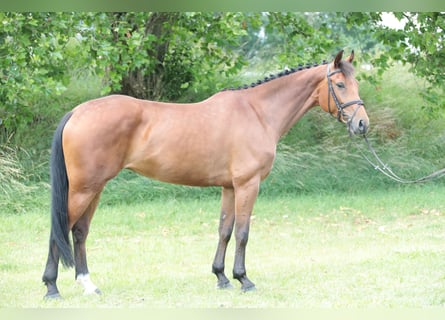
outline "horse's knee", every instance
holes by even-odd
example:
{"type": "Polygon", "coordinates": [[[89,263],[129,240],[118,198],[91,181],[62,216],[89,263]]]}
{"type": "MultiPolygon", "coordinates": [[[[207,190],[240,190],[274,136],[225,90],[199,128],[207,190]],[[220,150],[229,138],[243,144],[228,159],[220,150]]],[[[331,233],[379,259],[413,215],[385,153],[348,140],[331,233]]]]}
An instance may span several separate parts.
{"type": "Polygon", "coordinates": [[[245,247],[247,244],[249,236],[249,233],[247,229],[242,229],[244,230],[238,230],[236,234],[236,240],[239,245],[243,247],[245,247]]]}
{"type": "Polygon", "coordinates": [[[220,234],[220,238],[222,242],[227,243],[230,241],[232,233],[232,229],[234,228],[229,227],[231,228],[225,228],[221,230],[220,234]]]}

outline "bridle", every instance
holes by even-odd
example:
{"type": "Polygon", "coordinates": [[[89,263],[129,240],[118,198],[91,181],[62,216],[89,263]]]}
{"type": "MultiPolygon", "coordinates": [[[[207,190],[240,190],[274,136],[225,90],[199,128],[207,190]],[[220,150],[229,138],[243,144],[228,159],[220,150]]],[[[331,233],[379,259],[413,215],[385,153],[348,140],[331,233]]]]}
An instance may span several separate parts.
{"type": "Polygon", "coordinates": [[[354,100],[344,103],[340,103],[336,94],[333,87],[330,77],[335,74],[342,72],[340,69],[336,69],[331,72],[330,69],[330,64],[328,64],[327,69],[328,94],[328,110],[331,115],[330,99],[329,95],[332,95],[334,101],[338,110],[337,115],[337,121],[347,123],[349,126],[360,107],[364,106],[364,102],[361,100],[354,100]],[[357,104],[358,106],[354,111],[352,115],[347,122],[344,119],[345,114],[344,109],[350,106],[357,104]]]}
{"type": "MultiPolygon", "coordinates": [[[[400,177],[392,171],[390,167],[381,160],[365,134],[362,135],[375,161],[366,156],[362,150],[361,152],[364,158],[377,170],[386,176],[397,182],[406,184],[421,183],[440,178],[445,177],[445,168],[437,171],[429,175],[415,179],[405,179],[400,177]]],[[[330,66],[328,63],[327,70],[328,94],[328,111],[332,116],[330,105],[330,96],[331,94],[338,110],[337,117],[338,121],[345,123],[349,126],[357,112],[364,104],[362,100],[354,100],[344,103],[340,103],[332,85],[331,76],[342,71],[340,69],[336,69],[330,72],[330,66]],[[344,119],[345,114],[343,110],[348,107],[355,104],[358,105],[350,118],[346,122],[344,119]]],[[[350,133],[351,139],[353,135],[350,133]]]]}

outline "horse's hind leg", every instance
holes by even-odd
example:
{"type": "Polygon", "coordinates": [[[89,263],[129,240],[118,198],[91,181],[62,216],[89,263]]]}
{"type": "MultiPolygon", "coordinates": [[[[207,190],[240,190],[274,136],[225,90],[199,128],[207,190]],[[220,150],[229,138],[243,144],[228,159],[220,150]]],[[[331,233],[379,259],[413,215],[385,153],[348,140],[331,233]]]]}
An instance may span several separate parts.
{"type": "Polygon", "coordinates": [[[84,287],[84,294],[102,294],[95,284],[91,281],[87,264],[86,251],[85,243],[89,232],[89,227],[96,208],[100,197],[100,191],[92,200],[83,214],[74,224],[72,228],[73,243],[74,249],[75,270],[76,276],[76,281],[84,287]]]}
{"type": "MultiPolygon", "coordinates": [[[[74,247],[74,260],[75,264],[76,280],[84,286],[86,293],[100,292],[90,279],[87,265],[85,243],[88,233],[90,223],[99,200],[100,192],[96,194],[92,193],[86,194],[70,192],[69,197],[68,209],[69,215],[69,230],[72,231],[74,247]]],[[[57,246],[54,240],[50,240],[50,244],[46,267],[44,273],[42,280],[47,285],[47,293],[44,298],[49,299],[61,297],[56,284],[58,274],[59,254],[57,246]]]]}
{"type": "Polygon", "coordinates": [[[51,240],[49,250],[46,267],[42,279],[47,287],[47,294],[45,295],[45,299],[57,299],[61,297],[56,284],[58,273],[59,256],[58,249],[55,242],[51,240]]]}
{"type": "Polygon", "coordinates": [[[217,287],[221,289],[226,288],[233,288],[229,281],[224,272],[225,266],[225,258],[227,246],[232,234],[234,224],[235,214],[235,205],[234,190],[231,188],[223,188],[222,195],[222,201],[220,221],[219,228],[219,240],[217,249],[212,267],[212,272],[216,275],[218,280],[217,287]]]}

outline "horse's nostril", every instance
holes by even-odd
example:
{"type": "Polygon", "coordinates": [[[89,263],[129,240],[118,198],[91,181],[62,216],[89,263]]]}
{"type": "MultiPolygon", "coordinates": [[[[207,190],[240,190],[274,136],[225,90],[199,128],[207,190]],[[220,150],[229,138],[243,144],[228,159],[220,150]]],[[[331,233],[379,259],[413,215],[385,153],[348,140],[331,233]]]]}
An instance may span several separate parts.
{"type": "Polygon", "coordinates": [[[360,133],[365,133],[367,129],[366,126],[365,121],[363,120],[359,120],[358,128],[360,133]]]}

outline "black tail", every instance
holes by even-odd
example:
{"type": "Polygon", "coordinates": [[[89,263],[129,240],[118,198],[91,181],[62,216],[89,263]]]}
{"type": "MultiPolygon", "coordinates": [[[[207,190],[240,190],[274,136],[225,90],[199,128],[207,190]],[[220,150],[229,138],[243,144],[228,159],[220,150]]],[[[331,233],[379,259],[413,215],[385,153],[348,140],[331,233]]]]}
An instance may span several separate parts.
{"type": "Polygon", "coordinates": [[[50,164],[52,206],[51,204],[51,224],[50,247],[51,252],[51,246],[54,242],[58,249],[59,255],[64,266],[67,267],[74,267],[74,259],[71,244],[69,239],[68,220],[68,186],[69,186],[63,149],[62,142],[62,135],[65,126],[73,113],[69,112],[63,118],[59,124],[54,134],[52,144],[50,164]]]}

